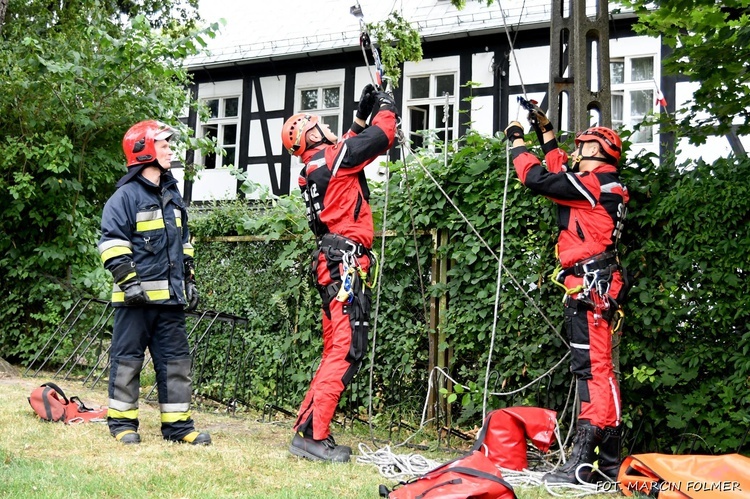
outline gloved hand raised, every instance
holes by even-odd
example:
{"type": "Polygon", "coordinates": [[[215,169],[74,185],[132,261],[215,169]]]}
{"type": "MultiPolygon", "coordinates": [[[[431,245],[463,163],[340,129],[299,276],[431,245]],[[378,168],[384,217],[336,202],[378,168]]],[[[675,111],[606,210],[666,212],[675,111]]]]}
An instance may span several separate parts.
{"type": "Polygon", "coordinates": [[[358,119],[365,120],[371,114],[376,102],[376,88],[371,84],[367,84],[363,90],[358,105],[356,116],[358,119]]]}
{"type": "Polygon", "coordinates": [[[376,106],[375,115],[380,110],[386,109],[397,113],[396,103],[393,97],[387,92],[380,91],[375,93],[376,106]]]}
{"type": "Polygon", "coordinates": [[[149,299],[142,287],[140,281],[135,280],[126,284],[120,285],[120,287],[124,293],[124,303],[128,306],[133,306],[147,303],[149,299]]]}
{"type": "Polygon", "coordinates": [[[554,130],[553,129],[553,126],[550,121],[546,116],[544,112],[540,107],[533,103],[533,109],[530,110],[527,118],[532,127],[538,134],[554,130]]]}
{"type": "Polygon", "coordinates": [[[512,142],[517,139],[524,139],[524,129],[518,121],[511,121],[504,131],[506,137],[508,141],[512,142]]]}

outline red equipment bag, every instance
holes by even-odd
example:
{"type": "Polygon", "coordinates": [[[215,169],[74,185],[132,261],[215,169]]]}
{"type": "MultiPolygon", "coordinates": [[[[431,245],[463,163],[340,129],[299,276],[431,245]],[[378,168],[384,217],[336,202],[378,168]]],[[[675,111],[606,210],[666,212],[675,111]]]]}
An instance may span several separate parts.
{"type": "Polygon", "coordinates": [[[521,471],[528,468],[526,439],[528,438],[541,452],[547,452],[555,438],[555,430],[557,426],[555,411],[536,407],[520,406],[494,410],[487,414],[482,428],[472,449],[484,452],[493,464],[499,467],[512,470],[521,471]]]}
{"type": "Polygon", "coordinates": [[[62,421],[68,424],[99,420],[106,421],[107,408],[103,407],[98,409],[87,408],[80,399],[75,396],[68,399],[62,389],[52,382],[47,382],[33,390],[28,400],[32,408],[42,420],[56,422],[62,421]]]}
{"type": "Polygon", "coordinates": [[[738,454],[716,455],[670,455],[651,453],[631,455],[624,459],[619,471],[618,482],[621,492],[628,497],[637,494],[641,497],[649,497],[663,499],[736,499],[750,497],[750,458],[738,454]]]}
{"type": "Polygon", "coordinates": [[[504,480],[501,473],[484,453],[474,450],[470,454],[444,464],[414,479],[399,484],[389,493],[387,488],[381,484],[380,491],[381,497],[387,497],[391,499],[430,499],[434,498],[447,499],[515,499],[516,495],[511,485],[504,480]]]}

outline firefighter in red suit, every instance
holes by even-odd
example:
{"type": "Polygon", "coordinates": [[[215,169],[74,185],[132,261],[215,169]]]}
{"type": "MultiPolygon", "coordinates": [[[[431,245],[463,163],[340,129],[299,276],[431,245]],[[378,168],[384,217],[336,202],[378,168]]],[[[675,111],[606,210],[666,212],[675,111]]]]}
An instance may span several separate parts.
{"type": "Polygon", "coordinates": [[[547,197],[557,204],[559,233],[557,251],[561,269],[556,280],[566,288],[564,313],[571,354],[571,369],[577,381],[580,410],[572,454],[568,462],[561,468],[543,477],[547,484],[557,484],[616,480],[620,464],[621,408],[619,387],[612,360],[612,336],[621,328],[622,306],[627,290],[627,274],[618,262],[617,247],[627,211],[628,189],[620,182],[617,166],[621,158],[622,144],[620,137],[611,129],[604,127],[592,127],[577,135],[572,169],[567,168],[568,154],[558,146],[552,124],[537,105],[529,113],[529,120],[539,139],[545,156],[546,168],[525,147],[523,126],[517,122],[511,122],[504,132],[512,145],[511,153],[516,172],[521,182],[533,192],[547,197]]]}
{"type": "Polygon", "coordinates": [[[397,110],[392,96],[369,85],[363,89],[354,121],[349,131],[339,138],[315,114],[297,113],[286,121],[282,129],[282,142],[287,152],[300,158],[304,165],[299,178],[299,185],[306,204],[308,223],[319,244],[312,257],[312,272],[322,299],[323,351],[321,361],[299,410],[290,451],[294,455],[317,461],[346,462],[350,459],[351,447],[336,445],[329,427],[342,392],[361,366],[367,347],[371,296],[365,282],[374,258],[371,250],[374,234],[372,213],[369,203],[369,193],[364,168],[392,148],[397,126],[397,110]],[[365,121],[372,114],[370,125],[365,121]]]}

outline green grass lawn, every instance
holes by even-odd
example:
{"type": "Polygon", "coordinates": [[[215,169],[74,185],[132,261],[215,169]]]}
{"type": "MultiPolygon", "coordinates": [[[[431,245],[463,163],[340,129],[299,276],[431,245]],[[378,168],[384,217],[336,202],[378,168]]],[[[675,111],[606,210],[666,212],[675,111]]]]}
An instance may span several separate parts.
{"type": "MultiPolygon", "coordinates": [[[[352,446],[355,454],[350,464],[315,463],[291,456],[287,450],[292,436],[291,419],[262,424],[259,414],[228,415],[221,410],[195,411],[193,415],[198,429],[211,432],[213,446],[198,447],[163,441],[159,430],[159,411],[155,404],[141,402],[141,427],[142,445],[122,446],[110,436],[105,422],[71,425],[41,422],[26,401],[30,391],[48,379],[2,377],[0,384],[0,498],[48,498],[52,497],[127,498],[155,497],[164,498],[378,498],[378,485],[384,484],[391,488],[396,482],[382,476],[375,465],[356,463],[357,445],[362,441],[374,450],[378,447],[369,439],[369,428],[340,430],[336,433],[337,443],[352,446]]],[[[77,395],[89,406],[107,405],[106,387],[102,383],[94,390],[83,388],[80,382],[55,380],[69,396],[77,395]]],[[[553,497],[540,487],[515,489],[519,499],[532,499],[553,497]]],[[[456,456],[445,453],[428,452],[425,457],[442,461],[456,456]]],[[[414,450],[401,448],[392,452],[408,454],[414,450]]],[[[613,497],[608,494],[588,497],[613,497]]]]}

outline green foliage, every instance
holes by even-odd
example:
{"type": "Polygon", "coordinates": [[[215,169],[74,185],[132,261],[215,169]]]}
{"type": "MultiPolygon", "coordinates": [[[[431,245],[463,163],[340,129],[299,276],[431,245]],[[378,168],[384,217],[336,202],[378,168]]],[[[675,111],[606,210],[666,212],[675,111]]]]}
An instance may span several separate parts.
{"type": "Polygon", "coordinates": [[[393,86],[397,86],[401,73],[400,65],[407,61],[419,62],[422,58],[422,50],[419,32],[405,19],[397,11],[393,11],[386,20],[379,23],[367,24],[367,28],[377,42],[384,73],[390,79],[393,86]]]}
{"type": "Polygon", "coordinates": [[[703,144],[707,136],[728,134],[733,124],[738,126],[737,133],[742,136],[750,133],[750,114],[746,111],[750,105],[750,85],[747,80],[745,63],[750,57],[750,17],[747,10],[748,2],[735,0],[720,2],[710,0],[674,0],[660,1],[656,6],[649,0],[621,0],[621,3],[635,9],[639,19],[634,28],[638,33],[661,38],[662,42],[672,49],[671,54],[663,60],[663,74],[686,78],[701,83],[694,89],[693,101],[681,109],[670,129],[688,137],[693,143],[703,144]]]}
{"type": "Polygon", "coordinates": [[[179,27],[162,10],[187,15],[193,2],[152,1],[140,3],[80,1],[51,5],[47,2],[16,2],[9,5],[0,43],[0,199],[0,285],[5,305],[0,311],[0,342],[4,356],[17,360],[29,359],[54,328],[57,319],[83,294],[106,297],[107,280],[96,250],[102,206],[125,169],[120,144],[125,130],[135,122],[155,117],[174,124],[188,103],[185,88],[189,77],[179,61],[197,52],[204,43],[201,36],[213,36],[216,26],[200,31],[179,27]],[[120,17],[123,10],[134,17],[120,17]]]}
{"type": "MultiPolygon", "coordinates": [[[[252,360],[244,372],[251,381],[242,388],[249,390],[244,395],[256,404],[271,403],[291,408],[299,403],[320,360],[321,344],[321,307],[320,298],[309,273],[311,254],[316,244],[307,226],[301,196],[295,195],[270,201],[263,206],[249,207],[238,202],[222,204],[192,217],[191,229],[196,238],[197,280],[205,298],[204,307],[248,318],[249,326],[244,338],[253,350],[252,360]],[[221,241],[221,235],[252,236],[241,243],[221,241]]],[[[420,277],[415,274],[413,238],[409,236],[388,241],[388,257],[382,263],[384,289],[379,302],[378,345],[386,345],[378,353],[374,403],[376,410],[380,411],[419,404],[409,396],[402,400],[408,388],[422,385],[426,379],[426,304],[418,290],[420,277]]],[[[357,411],[369,403],[369,387],[365,374],[369,369],[369,355],[359,377],[342,398],[341,405],[357,411]]],[[[429,239],[424,239],[420,248],[422,271],[428,272],[429,239]]],[[[224,345],[212,346],[210,356],[215,356],[217,365],[226,359],[224,345]]],[[[377,185],[373,185],[373,203],[381,205],[385,194],[377,185]]]]}
{"type": "Polygon", "coordinates": [[[623,339],[622,357],[625,380],[626,413],[636,427],[644,420],[646,434],[676,451],[676,441],[664,437],[666,433],[698,432],[705,440],[697,445],[709,452],[737,450],[747,429],[750,404],[748,388],[750,337],[748,304],[750,248],[750,202],[740,193],[742,180],[750,171],[750,162],[745,159],[722,159],[710,165],[703,162],[675,167],[653,168],[649,156],[635,159],[624,175],[634,194],[629,232],[627,265],[637,276],[628,311],[629,326],[623,339]]]}

